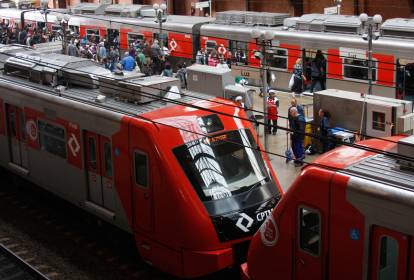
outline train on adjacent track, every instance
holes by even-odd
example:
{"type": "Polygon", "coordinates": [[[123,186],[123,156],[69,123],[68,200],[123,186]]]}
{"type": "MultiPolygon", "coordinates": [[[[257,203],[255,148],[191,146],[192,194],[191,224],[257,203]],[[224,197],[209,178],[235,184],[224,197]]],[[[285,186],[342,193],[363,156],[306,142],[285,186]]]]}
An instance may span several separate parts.
{"type": "Polygon", "coordinates": [[[413,260],[414,248],[414,230],[412,218],[414,211],[414,147],[414,137],[397,136],[388,138],[366,140],[357,144],[363,148],[349,147],[338,148],[322,156],[312,165],[306,167],[283,197],[274,211],[253,238],[249,250],[247,263],[242,265],[243,279],[261,280],[268,279],[272,275],[279,279],[412,279],[414,275],[414,264],[413,260]]]}
{"type": "Polygon", "coordinates": [[[90,60],[56,54],[52,55],[23,49],[19,52],[15,47],[5,47],[0,51],[4,71],[0,75],[0,166],[7,169],[68,201],[103,220],[131,233],[135,238],[138,251],[144,260],[167,273],[184,278],[198,277],[233,266],[243,260],[251,237],[280,199],[282,191],[265,153],[261,148],[251,123],[242,110],[227,100],[191,92],[180,94],[174,89],[179,83],[177,79],[164,77],[137,78],[130,75],[116,76],[90,60]]]}
{"type": "MultiPolygon", "coordinates": [[[[303,58],[305,74],[310,78],[309,64],[319,49],[326,56],[326,87],[367,93],[368,83],[367,42],[362,39],[363,28],[357,16],[308,14],[298,17],[288,18],[287,14],[250,13],[234,11],[217,13],[217,19],[198,17],[168,15],[163,20],[161,37],[164,44],[170,51],[170,58],[173,63],[184,62],[191,63],[200,48],[215,48],[226,57],[230,52],[234,54],[239,49],[245,54],[244,73],[258,72],[260,61],[254,54],[260,47],[251,37],[251,30],[258,28],[275,32],[272,47],[267,50],[267,62],[276,79],[271,86],[288,91],[289,81],[296,59],[303,58]]],[[[390,19],[381,24],[381,37],[373,43],[374,68],[373,66],[374,94],[394,98],[414,100],[414,59],[412,55],[414,48],[414,19],[390,19]]],[[[160,24],[154,20],[154,9],[145,5],[114,5],[87,3],[82,3],[73,8],[74,14],[70,15],[68,25],[71,30],[78,33],[81,37],[88,36],[106,37],[110,40],[118,35],[121,49],[128,49],[130,43],[138,39],[145,39],[150,42],[160,38],[160,24]]],[[[1,9],[0,20],[8,18],[6,9],[1,9]]]]}

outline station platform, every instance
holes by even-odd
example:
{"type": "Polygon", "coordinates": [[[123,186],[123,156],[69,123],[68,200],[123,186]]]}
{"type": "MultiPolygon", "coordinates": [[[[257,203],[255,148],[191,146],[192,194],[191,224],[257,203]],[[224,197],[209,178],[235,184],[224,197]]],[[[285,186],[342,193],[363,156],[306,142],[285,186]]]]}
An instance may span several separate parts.
{"type": "MultiPolygon", "coordinates": [[[[278,129],[277,135],[268,135],[269,143],[269,151],[275,155],[269,154],[272,166],[283,190],[287,191],[297,176],[301,171],[303,167],[295,167],[293,161],[286,163],[286,159],[283,157],[287,148],[287,135],[286,130],[278,129]]],[[[287,122],[288,110],[290,106],[290,102],[293,97],[291,93],[279,91],[275,94],[279,101],[279,106],[278,110],[279,114],[278,125],[285,128],[287,127],[287,122]]],[[[295,97],[300,105],[305,105],[305,117],[313,117],[313,107],[312,105],[313,99],[312,95],[303,94],[303,95],[295,97]]],[[[257,89],[257,94],[254,95],[254,109],[263,112],[263,98],[260,97],[257,89]]],[[[317,155],[306,155],[305,162],[312,162],[320,155],[316,154],[317,155]]],[[[263,126],[260,126],[259,131],[259,135],[262,145],[264,145],[263,132],[263,126]]]]}

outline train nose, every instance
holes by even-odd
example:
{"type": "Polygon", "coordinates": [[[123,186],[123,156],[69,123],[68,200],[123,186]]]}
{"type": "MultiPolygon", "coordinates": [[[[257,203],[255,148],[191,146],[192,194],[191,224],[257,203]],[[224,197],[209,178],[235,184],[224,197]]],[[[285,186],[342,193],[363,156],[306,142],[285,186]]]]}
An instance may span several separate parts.
{"type": "Polygon", "coordinates": [[[272,210],[276,205],[279,200],[279,197],[274,197],[266,201],[254,205],[250,205],[237,211],[225,214],[220,215],[212,218],[213,223],[215,227],[219,238],[221,242],[224,242],[250,237],[257,231],[266,218],[267,216],[271,215],[272,210]]]}

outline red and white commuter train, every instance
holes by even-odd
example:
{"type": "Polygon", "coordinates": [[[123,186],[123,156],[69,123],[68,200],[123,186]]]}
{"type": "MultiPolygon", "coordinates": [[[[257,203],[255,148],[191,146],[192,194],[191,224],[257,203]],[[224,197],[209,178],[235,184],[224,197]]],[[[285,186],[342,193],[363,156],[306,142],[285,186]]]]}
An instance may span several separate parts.
{"type": "MultiPolygon", "coordinates": [[[[247,66],[242,72],[248,75],[258,71],[261,62],[253,55],[259,49],[256,43],[251,37],[251,31],[257,28],[274,31],[274,39],[267,55],[267,61],[276,78],[274,87],[287,90],[293,66],[298,58],[302,58],[305,63],[305,73],[310,78],[308,63],[315,55],[317,50],[322,50],[327,60],[327,87],[362,92],[366,92],[368,88],[367,42],[362,39],[362,27],[358,17],[330,15],[308,14],[298,18],[287,18],[282,26],[260,26],[248,24],[239,18],[241,12],[235,12],[236,16],[228,18],[238,18],[237,22],[218,20],[202,17],[168,15],[162,26],[163,41],[171,52],[170,59],[174,62],[191,62],[200,48],[216,48],[226,56],[230,52],[235,53],[238,48],[246,54],[247,66]]],[[[374,59],[373,77],[374,81],[374,94],[393,98],[414,99],[414,59],[412,54],[414,49],[414,19],[389,19],[383,23],[381,29],[382,36],[373,43],[374,59]]],[[[150,42],[159,36],[159,24],[154,20],[153,11],[142,5],[110,5],[105,6],[89,3],[82,3],[89,6],[85,14],[70,14],[69,27],[74,31],[78,31],[81,37],[93,34],[96,36],[112,38],[118,34],[121,48],[125,49],[136,39],[145,39],[150,42]],[[135,17],[128,17],[127,9],[136,11],[135,17]],[[101,14],[90,14],[99,10],[101,14]]],[[[9,13],[3,8],[0,12],[0,18],[4,19],[3,13],[9,13]]],[[[260,17],[260,12],[256,16],[260,17]]]]}
{"type": "Polygon", "coordinates": [[[414,225],[413,221],[414,209],[414,136],[403,138],[399,136],[383,140],[375,139],[357,143],[364,147],[391,153],[399,152],[403,157],[399,159],[390,155],[349,147],[338,148],[320,157],[313,166],[306,167],[283,197],[273,212],[253,238],[248,253],[247,263],[242,265],[242,278],[255,280],[276,279],[382,279],[393,280],[414,279],[414,225]]]}
{"type": "Polygon", "coordinates": [[[37,28],[42,30],[45,26],[46,19],[47,21],[48,30],[56,30],[61,28],[60,23],[61,18],[63,18],[64,13],[58,12],[50,12],[46,15],[39,10],[31,9],[27,10],[23,10],[12,8],[8,8],[6,9],[0,9],[0,18],[1,22],[6,24],[10,27],[17,27],[22,28],[23,26],[27,26],[32,29],[37,28]]]}
{"type": "MultiPolygon", "coordinates": [[[[133,91],[134,98],[146,96],[144,103],[126,102],[124,98],[107,96],[103,98],[102,88],[91,88],[98,78],[106,76],[107,88],[117,87],[119,80],[112,79],[109,71],[86,59],[56,54],[52,55],[13,49],[14,52],[2,51],[2,57],[14,56],[4,60],[4,73],[0,73],[0,166],[13,172],[106,221],[132,234],[135,238],[138,250],[143,259],[159,269],[176,276],[187,278],[202,276],[237,264],[245,255],[251,237],[280,199],[282,191],[265,153],[261,151],[254,129],[243,111],[227,100],[190,92],[178,99],[169,100],[161,89],[147,87],[146,91],[133,91]],[[63,90],[60,85],[70,85],[63,90]]],[[[150,83],[158,79],[160,84],[179,81],[168,77],[141,78],[140,83],[150,83]]],[[[127,86],[116,88],[116,94],[126,90],[128,86],[140,87],[128,79],[127,86]]]]}

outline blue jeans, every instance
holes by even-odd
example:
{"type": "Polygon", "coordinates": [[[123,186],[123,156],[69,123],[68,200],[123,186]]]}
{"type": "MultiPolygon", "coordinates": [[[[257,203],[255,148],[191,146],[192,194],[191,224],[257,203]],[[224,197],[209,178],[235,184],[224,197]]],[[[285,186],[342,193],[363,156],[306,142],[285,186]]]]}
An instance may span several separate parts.
{"type": "Polygon", "coordinates": [[[295,157],[295,161],[300,162],[302,162],[304,158],[304,153],[303,140],[301,139],[292,139],[292,150],[295,157]]]}

